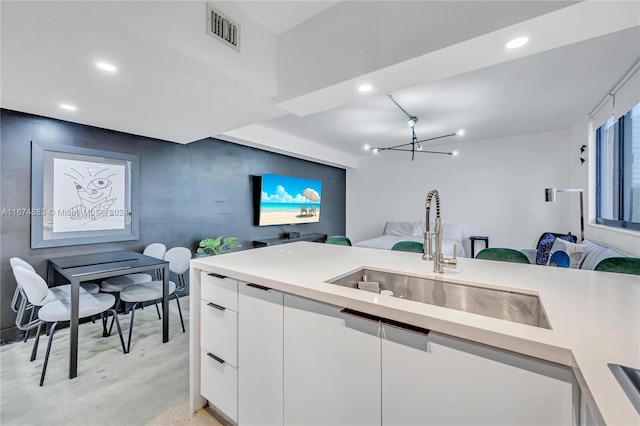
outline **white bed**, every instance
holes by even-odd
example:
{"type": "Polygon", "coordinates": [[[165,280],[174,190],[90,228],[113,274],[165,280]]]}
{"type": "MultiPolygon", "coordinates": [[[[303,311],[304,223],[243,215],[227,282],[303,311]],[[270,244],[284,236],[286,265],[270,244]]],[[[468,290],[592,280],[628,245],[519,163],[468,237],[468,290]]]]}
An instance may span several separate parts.
{"type": "MultiPolygon", "coordinates": [[[[402,241],[413,241],[422,243],[424,238],[424,222],[392,222],[388,221],[385,225],[383,235],[378,237],[357,242],[354,246],[361,247],[390,250],[395,243],[402,241]]],[[[451,224],[442,224],[442,240],[443,252],[444,256],[452,257],[455,244],[457,247],[457,257],[465,257],[465,251],[462,243],[463,235],[462,229],[459,225],[451,224]]],[[[429,228],[433,231],[435,225],[432,224],[429,228]]]]}

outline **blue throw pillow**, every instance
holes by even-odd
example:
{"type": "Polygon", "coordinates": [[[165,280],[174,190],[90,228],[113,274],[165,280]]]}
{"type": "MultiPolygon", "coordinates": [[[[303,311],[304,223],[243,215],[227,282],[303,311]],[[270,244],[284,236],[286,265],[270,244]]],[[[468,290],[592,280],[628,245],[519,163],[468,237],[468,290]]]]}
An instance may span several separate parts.
{"type": "Polygon", "coordinates": [[[555,233],[548,232],[543,234],[538,243],[536,257],[536,264],[541,265],[547,265],[552,247],[555,240],[558,238],[574,243],[575,243],[575,237],[570,233],[563,235],[558,235],[557,237],[555,233]]]}

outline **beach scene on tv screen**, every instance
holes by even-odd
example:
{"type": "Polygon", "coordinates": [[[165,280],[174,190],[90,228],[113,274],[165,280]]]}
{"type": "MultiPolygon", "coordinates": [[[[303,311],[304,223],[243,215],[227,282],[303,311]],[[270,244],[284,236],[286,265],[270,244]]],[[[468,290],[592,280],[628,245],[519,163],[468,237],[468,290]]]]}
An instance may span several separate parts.
{"type": "Polygon", "coordinates": [[[319,222],[322,191],[322,181],[287,176],[263,174],[262,181],[259,226],[319,222]]]}

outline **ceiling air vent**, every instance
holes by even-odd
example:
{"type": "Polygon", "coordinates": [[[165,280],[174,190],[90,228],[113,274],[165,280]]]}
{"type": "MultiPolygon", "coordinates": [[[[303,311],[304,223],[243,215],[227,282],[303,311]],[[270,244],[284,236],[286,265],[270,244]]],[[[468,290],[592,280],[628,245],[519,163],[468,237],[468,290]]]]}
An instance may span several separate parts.
{"type": "Polygon", "coordinates": [[[237,51],[240,52],[240,24],[230,19],[226,16],[213,8],[214,7],[207,2],[207,34],[218,40],[237,51]]]}

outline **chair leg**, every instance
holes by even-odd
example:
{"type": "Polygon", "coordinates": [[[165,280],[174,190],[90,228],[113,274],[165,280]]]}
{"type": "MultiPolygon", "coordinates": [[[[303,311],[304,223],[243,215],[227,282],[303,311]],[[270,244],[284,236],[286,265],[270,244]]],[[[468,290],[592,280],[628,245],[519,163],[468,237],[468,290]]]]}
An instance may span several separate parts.
{"type": "MultiPolygon", "coordinates": [[[[35,311],[35,305],[31,310],[29,322],[30,324],[33,320],[35,311]]],[[[30,333],[30,329],[29,329],[25,331],[24,342],[26,343],[28,339],[30,333]]]]}
{"type": "MultiPolygon", "coordinates": [[[[115,295],[115,300],[116,298],[114,305],[114,309],[119,310],[116,308],[118,308],[121,302],[120,297],[120,292],[116,292],[115,295]]],[[[122,303],[124,303],[123,301],[122,303]]]]}
{"type": "Polygon", "coordinates": [[[160,318],[161,320],[161,316],[159,308],[157,302],[157,300],[154,300],[154,302],[157,312],[159,320],[160,318]]]}
{"type": "Polygon", "coordinates": [[[185,332],[185,328],[182,314],[180,305],[178,296],[174,293],[175,298],[177,303],[180,318],[183,332],[185,332]]]}
{"type": "Polygon", "coordinates": [[[107,337],[110,336],[110,332],[108,332],[107,327],[108,319],[108,315],[104,315],[106,314],[104,312],[100,314],[103,327],[103,337],[107,337]]]}
{"type": "Polygon", "coordinates": [[[125,353],[129,353],[130,349],[134,320],[134,316],[136,308],[137,304],[138,305],[137,301],[136,303],[134,303],[132,308],[131,310],[131,314],[130,327],[128,339],[127,349],[126,349],[125,353]]]}
{"type": "Polygon", "coordinates": [[[179,279],[181,283],[181,290],[186,290],[186,284],[185,280],[184,275],[181,274],[179,277],[179,279]]]}
{"type": "Polygon", "coordinates": [[[43,386],[43,383],[45,378],[46,370],[50,353],[51,345],[52,347],[52,342],[54,335],[55,329],[58,323],[56,322],[51,326],[48,342],[47,348],[40,380],[40,386],[43,386]]]}
{"type": "Polygon", "coordinates": [[[128,350],[126,350],[122,332],[118,317],[115,308],[111,308],[108,312],[111,312],[113,316],[116,323],[117,328],[123,351],[124,354],[128,353],[128,350]]]}
{"type": "Polygon", "coordinates": [[[35,360],[37,353],[38,346],[42,328],[42,322],[39,326],[38,324],[37,332],[34,340],[34,344],[30,360],[31,361],[35,360]]]}
{"type": "MultiPolygon", "coordinates": [[[[126,302],[122,301],[120,298],[120,294],[119,292],[115,294],[116,299],[113,310],[114,309],[117,313],[118,312],[120,307],[122,307],[122,312],[126,315],[127,311],[126,310],[126,302]]],[[[111,323],[108,331],[108,335],[110,336],[113,328],[115,318],[114,316],[111,323]]]]}

